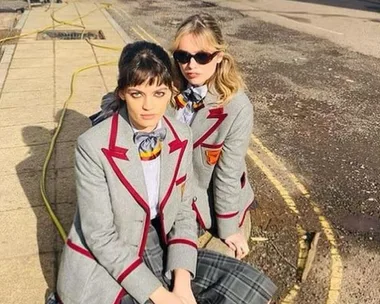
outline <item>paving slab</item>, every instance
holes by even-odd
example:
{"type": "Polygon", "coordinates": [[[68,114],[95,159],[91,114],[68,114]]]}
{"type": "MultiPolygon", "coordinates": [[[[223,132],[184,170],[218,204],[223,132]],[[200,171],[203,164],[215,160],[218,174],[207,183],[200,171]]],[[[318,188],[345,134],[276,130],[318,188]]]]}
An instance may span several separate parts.
{"type": "Polygon", "coordinates": [[[94,53],[90,45],[89,45],[87,49],[84,48],[79,50],[74,50],[68,54],[68,50],[64,48],[57,48],[55,51],[55,57],[58,62],[62,60],[67,62],[68,61],[73,61],[75,60],[80,62],[83,58],[84,57],[88,57],[92,60],[94,56],[94,53]]]}
{"type": "Polygon", "coordinates": [[[54,62],[54,60],[51,56],[51,58],[44,58],[44,60],[43,60],[36,58],[17,58],[13,59],[11,64],[11,68],[20,68],[31,67],[29,68],[38,67],[52,67],[54,62]]]}
{"type": "Polygon", "coordinates": [[[54,84],[54,80],[53,77],[49,77],[43,78],[44,77],[40,77],[38,78],[32,78],[20,80],[21,79],[8,79],[6,80],[4,85],[3,90],[4,93],[15,92],[22,92],[24,93],[30,91],[43,91],[47,89],[45,88],[53,88],[54,84]]]}
{"type": "MultiPolygon", "coordinates": [[[[49,105],[45,106],[45,105],[31,107],[30,105],[26,105],[22,108],[6,108],[0,109],[0,127],[22,125],[35,125],[39,123],[43,123],[50,122],[54,121],[54,107],[49,105]]],[[[25,100],[27,100],[28,92],[18,93],[25,96],[25,100]]]]}
{"type": "MultiPolygon", "coordinates": [[[[107,91],[105,87],[104,86],[100,87],[94,87],[90,88],[77,86],[75,87],[74,96],[74,100],[90,100],[99,101],[100,103],[101,98],[107,91]]],[[[70,95],[69,91],[67,89],[63,89],[57,88],[56,91],[57,105],[58,109],[60,108],[70,95]]]]}
{"type": "MultiPolygon", "coordinates": [[[[53,109],[54,101],[54,90],[48,91],[32,91],[22,94],[19,92],[2,93],[0,99],[0,116],[2,109],[13,108],[23,108],[32,106],[36,107],[51,105],[53,109]]],[[[18,115],[15,111],[12,113],[18,115]]],[[[22,112],[20,109],[18,111],[22,112]]]]}
{"type": "MultiPolygon", "coordinates": [[[[77,74],[76,78],[75,79],[75,86],[81,88],[81,90],[86,90],[84,89],[92,90],[90,89],[96,87],[100,88],[104,87],[104,83],[102,78],[100,74],[101,73],[97,71],[97,73],[93,73],[96,75],[87,76],[89,75],[82,75],[81,73],[77,74]]],[[[69,89],[71,84],[71,75],[69,76],[65,75],[67,76],[57,76],[55,79],[55,86],[56,88],[65,89],[69,89]]],[[[98,70],[98,67],[94,69],[98,70]]]]}
{"type": "Polygon", "coordinates": [[[76,201],[75,177],[75,172],[74,168],[65,168],[67,169],[62,169],[57,171],[55,182],[56,182],[55,190],[56,192],[56,198],[55,202],[57,205],[66,203],[65,204],[69,203],[74,204],[76,201]]]}
{"type": "Polygon", "coordinates": [[[10,126],[4,127],[0,129],[0,149],[32,145],[36,145],[40,144],[49,143],[52,137],[50,133],[44,130],[52,130],[56,127],[54,122],[49,122],[47,123],[42,123],[34,127],[40,128],[40,132],[36,132],[31,128],[25,128],[25,126],[10,126]],[[29,132],[30,129],[33,132],[29,132]]]}
{"type": "Polygon", "coordinates": [[[1,303],[8,304],[14,304],[27,303],[40,304],[45,302],[45,294],[49,288],[51,291],[55,286],[56,258],[54,253],[47,253],[39,255],[34,255],[10,259],[0,259],[0,275],[2,279],[2,284],[3,288],[0,289],[0,295],[1,303]]]}
{"type": "Polygon", "coordinates": [[[0,256],[3,259],[7,259],[41,253],[53,252],[55,247],[55,242],[51,241],[55,239],[55,228],[44,206],[43,206],[7,211],[0,212],[1,231],[0,238],[0,256]]]}
{"type": "Polygon", "coordinates": [[[54,54],[50,48],[36,49],[32,47],[29,47],[28,50],[19,49],[17,48],[13,56],[14,59],[23,58],[21,59],[29,58],[27,59],[40,58],[53,58],[54,56],[54,54]]]}
{"type": "Polygon", "coordinates": [[[56,58],[55,62],[55,66],[57,70],[63,67],[65,69],[69,69],[73,72],[77,69],[83,68],[87,66],[96,64],[97,63],[93,55],[91,53],[91,57],[81,58],[70,58],[69,56],[64,58],[56,58]]]}
{"type": "MultiPolygon", "coordinates": [[[[63,80],[66,79],[69,81],[71,80],[73,73],[78,69],[76,68],[74,69],[70,67],[66,67],[62,66],[62,67],[57,68],[55,72],[55,77],[63,80]]],[[[100,77],[99,67],[93,67],[88,69],[83,70],[78,73],[77,72],[77,77],[80,76],[96,77],[100,77]]],[[[88,85],[92,85],[90,84],[85,84],[88,85]]]]}
{"type": "Polygon", "coordinates": [[[38,53],[39,52],[41,51],[42,52],[47,50],[51,52],[52,55],[53,53],[53,41],[35,41],[34,43],[26,44],[17,44],[16,51],[25,52],[29,52],[32,50],[33,50],[38,53]]]}
{"type": "MultiPolygon", "coordinates": [[[[22,209],[27,209],[32,207],[45,206],[41,198],[40,189],[40,182],[41,172],[37,172],[33,171],[24,173],[12,174],[2,178],[2,182],[0,184],[0,212],[22,209]]],[[[46,183],[47,187],[47,191],[49,198],[54,198],[55,194],[55,174],[49,171],[46,183]]]]}
{"type": "Polygon", "coordinates": [[[23,68],[10,68],[8,71],[7,77],[7,81],[14,80],[18,80],[20,84],[21,83],[24,82],[29,79],[41,78],[43,79],[50,78],[52,79],[54,74],[54,70],[52,67],[48,67],[40,68],[42,67],[30,68],[27,67],[23,68]]]}
{"type": "Polygon", "coordinates": [[[75,161],[75,151],[76,141],[71,141],[69,142],[57,142],[55,151],[55,168],[58,170],[62,169],[66,169],[74,167],[75,161]]]}
{"type": "MultiPolygon", "coordinates": [[[[2,168],[0,172],[0,176],[5,176],[11,174],[17,174],[29,172],[35,172],[36,175],[40,176],[40,172],[37,172],[42,170],[43,163],[47,154],[49,146],[48,144],[44,144],[40,145],[23,147],[17,147],[4,149],[0,149],[0,163],[2,164],[2,168]]],[[[54,165],[54,161],[52,160],[49,165],[51,169],[54,165]]]]}

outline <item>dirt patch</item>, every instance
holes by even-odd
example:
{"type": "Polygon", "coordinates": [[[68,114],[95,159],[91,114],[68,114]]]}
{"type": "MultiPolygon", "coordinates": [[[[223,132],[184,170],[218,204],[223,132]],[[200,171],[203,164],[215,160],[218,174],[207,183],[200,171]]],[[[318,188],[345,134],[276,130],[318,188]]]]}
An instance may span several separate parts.
{"type": "MultiPolygon", "coordinates": [[[[5,39],[11,37],[16,37],[21,34],[19,33],[22,31],[13,29],[12,30],[6,29],[0,29],[0,41],[3,39],[5,39]]],[[[16,44],[18,40],[18,38],[15,38],[4,42],[0,42],[0,46],[1,45],[8,44],[16,44]]]]}

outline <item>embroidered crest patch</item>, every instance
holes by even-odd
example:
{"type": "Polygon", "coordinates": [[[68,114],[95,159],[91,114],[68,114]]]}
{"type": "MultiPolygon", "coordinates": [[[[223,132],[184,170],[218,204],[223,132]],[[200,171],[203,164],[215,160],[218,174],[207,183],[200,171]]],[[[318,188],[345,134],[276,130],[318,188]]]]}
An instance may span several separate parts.
{"type": "Polygon", "coordinates": [[[213,150],[209,149],[205,151],[207,163],[210,165],[215,165],[217,162],[219,158],[221,153],[221,149],[215,150],[213,150]]]}

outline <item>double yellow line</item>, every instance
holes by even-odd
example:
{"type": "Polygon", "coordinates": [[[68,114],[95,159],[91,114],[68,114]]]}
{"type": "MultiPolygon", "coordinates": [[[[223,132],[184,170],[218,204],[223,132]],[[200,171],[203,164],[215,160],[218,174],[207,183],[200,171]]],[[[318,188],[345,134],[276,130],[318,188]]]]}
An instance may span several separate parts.
{"type": "MultiPolygon", "coordinates": [[[[315,201],[311,199],[311,196],[307,189],[295,175],[287,170],[287,169],[269,149],[265,147],[259,139],[253,134],[251,138],[254,144],[258,147],[271,159],[298,190],[301,194],[310,204],[319,221],[323,232],[329,242],[331,263],[330,272],[330,285],[326,304],[333,304],[338,303],[343,275],[343,269],[341,257],[338,250],[334,232],[329,222],[320,209],[315,201]]],[[[294,208],[293,200],[289,200],[289,196],[288,193],[283,191],[282,187],[278,186],[278,181],[270,175],[266,174],[264,170],[261,168],[268,178],[280,193],[284,200],[290,208],[294,208]]],[[[283,302],[288,304],[293,303],[295,296],[299,290],[299,286],[295,285],[283,302]]],[[[299,263],[301,259],[305,259],[305,256],[299,256],[299,263]]],[[[299,235],[302,228],[298,227],[299,235]]],[[[265,171],[270,171],[267,167],[265,171]]],[[[302,245],[300,245],[300,249],[302,249],[302,245]]],[[[302,255],[302,250],[300,250],[301,255],[302,255]]]]}

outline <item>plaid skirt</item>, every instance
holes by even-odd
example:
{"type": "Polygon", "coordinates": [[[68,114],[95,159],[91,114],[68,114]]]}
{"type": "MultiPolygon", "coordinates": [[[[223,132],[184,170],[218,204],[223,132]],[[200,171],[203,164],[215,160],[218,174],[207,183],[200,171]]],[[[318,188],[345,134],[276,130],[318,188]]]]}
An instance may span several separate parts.
{"type": "MultiPolygon", "coordinates": [[[[199,249],[196,273],[196,277],[192,281],[192,287],[193,293],[198,304],[267,304],[271,299],[277,288],[269,278],[253,267],[245,263],[240,261],[209,250],[199,249]]],[[[165,246],[160,243],[160,239],[157,232],[157,225],[151,225],[149,231],[146,247],[143,257],[144,262],[148,267],[162,283],[165,288],[170,289],[172,282],[165,277],[164,272],[164,265],[166,258],[165,246]]],[[[119,304],[139,304],[131,296],[125,295],[119,304]]],[[[150,300],[145,303],[153,303],[150,300]]]]}

